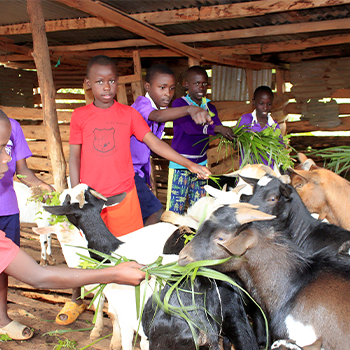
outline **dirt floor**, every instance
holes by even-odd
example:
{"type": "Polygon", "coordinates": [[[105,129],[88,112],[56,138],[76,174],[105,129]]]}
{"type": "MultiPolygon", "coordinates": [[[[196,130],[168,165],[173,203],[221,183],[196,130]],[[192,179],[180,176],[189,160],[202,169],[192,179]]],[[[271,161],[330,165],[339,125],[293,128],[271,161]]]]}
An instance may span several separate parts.
{"type": "MultiPolygon", "coordinates": [[[[0,350],[14,349],[19,350],[24,350],[33,349],[37,350],[50,349],[55,350],[76,349],[103,350],[108,350],[111,338],[112,326],[107,314],[107,306],[105,305],[104,327],[102,337],[109,336],[93,344],[89,337],[91,330],[77,331],[73,331],[84,329],[91,328],[94,312],[91,310],[87,310],[81,315],[77,321],[68,326],[60,326],[54,322],[56,316],[66,301],[70,300],[71,296],[71,290],[36,290],[31,287],[12,278],[9,279],[8,303],[9,316],[21,323],[29,326],[33,328],[35,333],[34,337],[28,341],[14,341],[0,342],[0,350]],[[71,332],[53,335],[48,333],[63,330],[72,330],[71,332]]],[[[40,244],[38,236],[32,232],[30,225],[21,225],[21,247],[38,262],[40,261],[40,244]]],[[[59,243],[55,237],[52,241],[52,251],[57,265],[65,265],[65,263],[59,243]]],[[[88,305],[91,299],[89,295],[84,302],[88,305]]],[[[134,350],[139,350],[139,342],[134,350]]]]}

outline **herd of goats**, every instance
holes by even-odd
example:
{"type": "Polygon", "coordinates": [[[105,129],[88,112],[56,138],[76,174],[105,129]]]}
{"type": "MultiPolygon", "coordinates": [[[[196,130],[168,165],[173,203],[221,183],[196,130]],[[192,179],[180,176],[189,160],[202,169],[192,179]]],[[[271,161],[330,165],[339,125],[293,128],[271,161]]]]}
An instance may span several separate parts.
{"type": "MultiPolygon", "coordinates": [[[[53,233],[58,237],[68,267],[79,266],[79,253],[87,255],[86,247],[108,254],[116,253],[144,264],[151,264],[161,255],[164,263],[176,260],[181,267],[196,261],[227,259],[223,263],[210,267],[232,278],[249,293],[256,303],[249,301],[236,285],[198,275],[193,284],[185,280],[177,293],[173,293],[168,301],[175,306],[185,307],[197,326],[193,330],[187,321],[178,316],[168,314],[153,301],[151,288],[146,290],[148,300],[144,308],[141,327],[136,312],[135,287],[115,284],[107,285],[96,304],[97,319],[90,336],[91,340],[98,338],[103,328],[103,301],[107,298],[113,332],[110,349],[132,350],[135,332],[139,333],[141,350],[173,350],[215,349],[255,350],[264,349],[345,350],[350,348],[350,218],[349,212],[350,183],[339,175],[318,166],[300,153],[300,164],[285,175],[276,174],[272,169],[262,165],[249,165],[228,176],[239,177],[237,186],[226,191],[205,186],[210,196],[203,197],[182,216],[166,211],[160,223],[148,226],[117,239],[109,231],[101,219],[100,213],[105,203],[104,198],[84,184],[64,191],[60,196],[61,205],[45,207],[47,213],[41,216],[33,230],[42,236],[42,262],[52,258],[46,245],[53,233]],[[50,214],[66,215],[71,225],[64,223],[48,226],[47,221],[50,214]],[[185,246],[184,232],[188,233],[191,229],[197,232],[185,246]]],[[[165,285],[159,298],[164,298],[171,285],[165,285]]],[[[95,286],[86,286],[87,291],[95,286]]]]}

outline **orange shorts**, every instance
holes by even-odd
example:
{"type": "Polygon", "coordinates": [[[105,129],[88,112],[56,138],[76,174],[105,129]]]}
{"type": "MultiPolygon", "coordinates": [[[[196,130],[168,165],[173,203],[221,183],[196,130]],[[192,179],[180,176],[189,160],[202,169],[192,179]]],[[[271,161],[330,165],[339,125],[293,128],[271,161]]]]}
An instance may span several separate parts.
{"type": "Polygon", "coordinates": [[[113,206],[104,208],[101,213],[102,218],[108,228],[114,236],[119,237],[139,229],[143,227],[143,223],[139,200],[137,194],[136,187],[134,187],[132,191],[128,193],[121,203],[113,206]]]}

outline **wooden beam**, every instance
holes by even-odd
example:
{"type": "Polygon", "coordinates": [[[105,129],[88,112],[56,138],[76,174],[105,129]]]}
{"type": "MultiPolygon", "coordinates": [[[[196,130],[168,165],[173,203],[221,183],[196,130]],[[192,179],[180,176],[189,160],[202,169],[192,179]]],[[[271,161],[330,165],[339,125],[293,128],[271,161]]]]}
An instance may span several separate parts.
{"type": "MultiPolygon", "coordinates": [[[[259,1],[211,6],[206,6],[199,9],[195,7],[183,9],[150,12],[130,15],[134,19],[158,26],[164,25],[197,21],[215,20],[257,16],[278,12],[293,11],[338,5],[349,4],[350,0],[335,0],[331,1],[327,0],[301,1],[279,0],[281,1],[271,0],[261,0],[259,1]]],[[[111,27],[115,27],[115,24],[103,20],[95,17],[87,17],[85,18],[79,18],[49,21],[45,21],[45,28],[46,32],[50,32],[70,30],[77,30],[98,28],[111,27]]],[[[19,24],[0,26],[0,35],[7,35],[30,34],[30,23],[19,24]]]]}
{"type": "Polygon", "coordinates": [[[45,124],[47,133],[46,138],[50,146],[50,155],[54,179],[55,189],[59,192],[68,187],[66,179],[66,162],[63,153],[62,142],[59,130],[57,114],[55,104],[55,96],[56,92],[53,81],[49,52],[45,29],[43,12],[41,6],[41,0],[27,0],[27,10],[30,18],[33,40],[33,55],[37,70],[43,105],[44,124],[45,124]]]}
{"type": "MultiPolygon", "coordinates": [[[[224,57],[207,52],[204,52],[193,48],[179,42],[147,26],[140,22],[135,20],[124,14],[100,3],[95,2],[91,0],[80,1],[70,0],[56,0],[59,2],[71,7],[76,8],[84,12],[92,14],[107,21],[114,23],[120,27],[133,33],[139,35],[156,44],[167,47],[183,56],[187,56],[192,57],[201,61],[209,61],[221,64],[230,65],[240,67],[249,67],[253,69],[258,69],[256,63],[250,63],[250,61],[236,59],[228,57],[224,57]]],[[[273,67],[273,65],[267,63],[265,67],[273,67]]]]}
{"type": "MultiPolygon", "coordinates": [[[[256,37],[262,37],[279,35],[315,32],[320,31],[327,31],[341,29],[350,29],[350,22],[348,18],[341,19],[324,21],[310,22],[258,27],[215,32],[211,33],[205,33],[191,34],[170,36],[168,37],[183,43],[191,43],[217,41],[221,40],[238,39],[256,37]]],[[[57,51],[78,51],[121,48],[126,47],[131,47],[154,46],[156,44],[144,39],[130,39],[111,42],[102,42],[86,44],[54,46],[50,46],[50,50],[57,51]]]]}
{"type": "Polygon", "coordinates": [[[323,7],[341,5],[350,3],[350,0],[334,0],[336,1],[323,0],[289,1],[291,0],[262,0],[258,1],[250,1],[242,3],[235,3],[227,5],[208,6],[200,9],[200,20],[210,20],[247,17],[260,16],[270,13],[293,11],[323,7]]]}

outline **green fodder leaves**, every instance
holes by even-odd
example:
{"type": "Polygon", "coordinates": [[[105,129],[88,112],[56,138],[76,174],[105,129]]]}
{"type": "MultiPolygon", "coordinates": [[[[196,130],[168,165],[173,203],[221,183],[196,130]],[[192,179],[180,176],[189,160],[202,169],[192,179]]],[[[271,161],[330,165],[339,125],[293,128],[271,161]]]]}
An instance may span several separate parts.
{"type": "MultiPolygon", "coordinates": [[[[266,330],[268,333],[267,321],[266,317],[260,307],[248,293],[231,278],[224,274],[209,267],[224,263],[233,257],[220,260],[204,260],[191,263],[185,266],[178,265],[177,261],[162,265],[163,258],[159,257],[155,262],[142,268],[146,273],[143,296],[139,286],[135,288],[136,310],[139,320],[138,329],[140,326],[144,308],[146,302],[147,288],[152,288],[149,279],[150,275],[154,282],[153,291],[153,299],[156,303],[157,307],[163,310],[164,312],[184,319],[190,327],[197,350],[198,349],[196,329],[203,330],[203,323],[198,324],[198,320],[191,316],[191,312],[204,311],[208,319],[217,322],[205,308],[195,305],[195,296],[196,292],[194,287],[196,276],[202,276],[214,280],[219,280],[227,282],[236,287],[257,305],[262,313],[265,320],[266,330]],[[186,305],[181,301],[181,292],[192,293],[192,305],[186,305]],[[169,302],[173,293],[175,293],[179,306],[173,305],[169,302]],[[160,296],[162,288],[166,285],[169,287],[162,300],[160,296]],[[185,282],[191,285],[190,290],[183,288],[185,282]]],[[[112,265],[116,265],[124,261],[130,261],[125,257],[119,256],[116,254],[110,255],[101,253],[95,250],[87,249],[105,259],[102,263],[92,258],[79,255],[88,268],[104,268],[112,265]],[[107,259],[112,263],[106,264],[107,259]]],[[[105,286],[102,284],[95,288],[99,289],[96,293],[102,293],[105,286]]]]}

